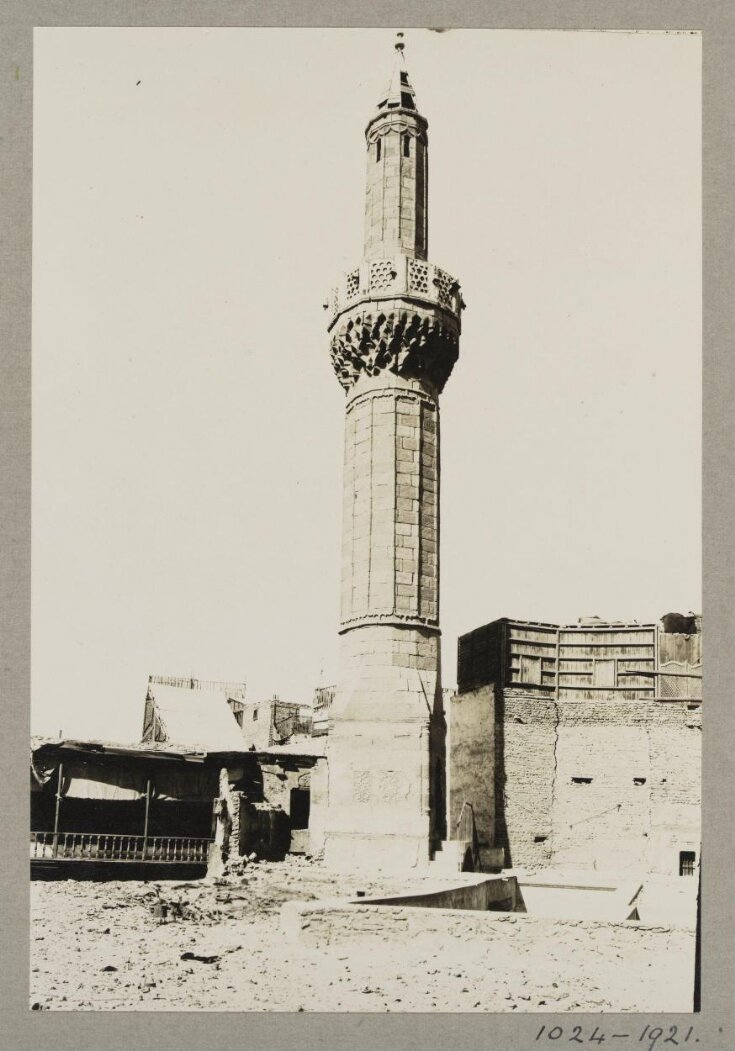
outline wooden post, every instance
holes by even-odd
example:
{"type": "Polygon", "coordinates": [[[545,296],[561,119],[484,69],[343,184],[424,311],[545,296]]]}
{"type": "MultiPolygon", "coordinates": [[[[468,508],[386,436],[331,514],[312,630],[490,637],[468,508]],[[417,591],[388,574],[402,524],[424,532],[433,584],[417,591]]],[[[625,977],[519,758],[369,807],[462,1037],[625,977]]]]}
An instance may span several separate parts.
{"type": "Polygon", "coordinates": [[[147,851],[148,830],[151,787],[151,782],[148,778],[146,786],[145,815],[144,823],[143,848],[143,860],[146,861],[147,851]]]}
{"type": "Polygon", "coordinates": [[[63,782],[63,763],[60,763],[58,770],[58,779],[56,795],[55,810],[53,838],[52,853],[52,857],[56,858],[58,851],[58,833],[61,793],[63,782]]]}

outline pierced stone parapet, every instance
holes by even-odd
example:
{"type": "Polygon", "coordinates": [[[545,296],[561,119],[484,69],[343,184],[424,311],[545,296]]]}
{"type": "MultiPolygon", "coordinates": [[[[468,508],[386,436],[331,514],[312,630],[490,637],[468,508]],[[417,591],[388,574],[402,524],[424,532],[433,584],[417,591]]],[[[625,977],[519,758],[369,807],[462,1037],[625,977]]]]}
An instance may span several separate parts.
{"type": "Polygon", "coordinates": [[[340,283],[331,290],[324,306],[328,313],[328,328],[332,327],[345,310],[362,302],[400,296],[438,306],[459,320],[464,305],[459,282],[453,276],[428,262],[404,255],[398,254],[392,257],[366,260],[357,268],[344,275],[340,283]]]}
{"type": "Polygon", "coordinates": [[[347,392],[361,376],[376,377],[387,370],[401,377],[428,380],[438,393],[442,392],[458,357],[459,337],[458,324],[433,312],[409,308],[403,309],[401,304],[392,304],[394,308],[384,313],[380,309],[352,312],[344,317],[332,337],[330,349],[333,366],[339,382],[347,392]]]}

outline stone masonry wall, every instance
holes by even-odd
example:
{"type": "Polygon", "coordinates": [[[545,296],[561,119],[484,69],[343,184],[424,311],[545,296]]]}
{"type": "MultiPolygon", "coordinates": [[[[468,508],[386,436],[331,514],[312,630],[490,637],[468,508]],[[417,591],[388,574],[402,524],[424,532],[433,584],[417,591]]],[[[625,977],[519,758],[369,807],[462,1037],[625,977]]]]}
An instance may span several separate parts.
{"type": "Polygon", "coordinates": [[[427,250],[427,196],[426,187],[427,161],[426,138],[417,119],[407,114],[386,116],[384,121],[374,126],[368,143],[365,218],[365,256],[378,257],[395,248],[425,259],[427,250]]]}
{"type": "Polygon", "coordinates": [[[373,388],[348,402],[345,432],[341,617],[342,626],[351,626],[372,618],[410,620],[436,625],[438,618],[438,407],[434,399],[404,382],[398,386],[373,388]]]}

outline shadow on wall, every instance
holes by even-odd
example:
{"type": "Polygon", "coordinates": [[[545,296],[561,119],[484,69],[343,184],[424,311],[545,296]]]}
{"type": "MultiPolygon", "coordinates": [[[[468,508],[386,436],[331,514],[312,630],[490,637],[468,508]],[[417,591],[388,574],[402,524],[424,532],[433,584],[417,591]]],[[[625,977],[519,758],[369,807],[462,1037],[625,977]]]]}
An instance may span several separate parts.
{"type": "Polygon", "coordinates": [[[505,702],[502,688],[495,686],[493,690],[494,698],[494,782],[495,804],[495,846],[503,848],[505,859],[505,867],[509,868],[513,867],[513,861],[506,820],[506,788],[505,747],[505,702]]]}

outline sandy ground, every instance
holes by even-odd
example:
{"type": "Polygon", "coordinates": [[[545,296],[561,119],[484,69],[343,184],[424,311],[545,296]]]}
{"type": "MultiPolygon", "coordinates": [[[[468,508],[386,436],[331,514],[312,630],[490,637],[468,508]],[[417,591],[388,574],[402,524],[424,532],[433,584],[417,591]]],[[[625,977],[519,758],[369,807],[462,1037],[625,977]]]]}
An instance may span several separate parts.
{"type": "Polygon", "coordinates": [[[626,989],[617,988],[611,1003],[608,970],[592,967],[586,957],[582,930],[570,928],[570,945],[560,944],[556,955],[500,952],[493,945],[439,944],[433,952],[417,945],[396,946],[377,939],[374,945],[309,947],[285,943],[279,925],[279,910],[284,901],[354,896],[358,889],[370,894],[399,892],[396,882],[342,880],[337,896],[333,877],[316,863],[292,856],[281,864],[257,863],[225,882],[33,882],[31,896],[31,1004],[35,1009],[112,1010],[441,1011],[571,1011],[646,1010],[648,991],[632,980],[626,989]],[[160,899],[182,901],[184,916],[164,923],[150,913],[160,894],[160,899]]]}

